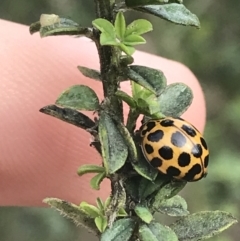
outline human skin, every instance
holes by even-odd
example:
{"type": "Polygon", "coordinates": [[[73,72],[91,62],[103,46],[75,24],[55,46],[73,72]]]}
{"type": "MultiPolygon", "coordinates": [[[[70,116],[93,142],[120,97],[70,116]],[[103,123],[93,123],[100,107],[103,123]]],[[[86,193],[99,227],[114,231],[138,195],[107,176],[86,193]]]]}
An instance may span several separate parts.
{"type": "MultiPolygon", "coordinates": [[[[77,84],[83,84],[88,85],[95,90],[102,101],[102,88],[101,83],[85,77],[75,67],[79,65],[96,69],[100,68],[96,49],[93,43],[85,38],[75,38],[66,36],[42,38],[37,34],[30,36],[27,26],[0,20],[1,37],[0,42],[0,87],[0,131],[1,135],[0,142],[0,206],[41,206],[44,197],[55,197],[70,201],[77,204],[84,200],[92,203],[98,197],[106,198],[110,190],[108,180],[102,183],[100,192],[91,190],[89,182],[92,175],[86,175],[82,177],[77,176],[76,171],[81,164],[101,164],[101,158],[93,148],[89,146],[91,136],[83,130],[54,118],[38,112],[41,107],[54,103],[59,94],[68,87],[77,84]]],[[[134,56],[135,64],[144,65],[162,70],[167,78],[168,84],[175,82],[184,82],[193,90],[194,99],[192,104],[183,117],[197,127],[202,132],[204,128],[206,111],[203,93],[197,79],[187,67],[177,62],[141,52],[136,52],[134,56]]],[[[130,92],[129,81],[122,84],[122,90],[130,92]]],[[[128,114],[126,105],[123,113],[128,114]]]]}

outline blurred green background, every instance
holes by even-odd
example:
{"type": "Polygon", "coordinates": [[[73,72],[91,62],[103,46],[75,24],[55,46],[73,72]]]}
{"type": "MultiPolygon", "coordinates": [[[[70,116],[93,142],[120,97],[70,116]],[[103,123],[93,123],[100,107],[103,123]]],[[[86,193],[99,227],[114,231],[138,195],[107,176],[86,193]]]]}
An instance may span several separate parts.
{"type": "MultiPolygon", "coordinates": [[[[185,190],[183,195],[187,199],[190,211],[213,210],[219,209],[232,212],[240,220],[240,141],[240,130],[239,126],[240,118],[240,13],[240,2],[233,0],[184,0],[185,5],[200,18],[202,29],[200,31],[190,27],[177,26],[149,15],[133,13],[127,14],[129,21],[138,17],[151,19],[155,30],[147,36],[148,44],[140,49],[179,61],[190,67],[200,81],[206,95],[208,118],[205,133],[211,152],[209,174],[206,181],[190,184],[185,190]]],[[[0,241],[48,241],[53,240],[60,241],[64,240],[75,241],[88,239],[92,241],[96,239],[61,216],[56,212],[47,209],[39,208],[0,208],[0,241]]],[[[94,17],[94,9],[93,0],[0,0],[0,18],[6,19],[28,25],[39,19],[40,13],[53,13],[70,18],[83,25],[89,25],[94,17]]],[[[236,225],[219,236],[210,239],[214,241],[239,241],[240,226],[236,225]]]]}

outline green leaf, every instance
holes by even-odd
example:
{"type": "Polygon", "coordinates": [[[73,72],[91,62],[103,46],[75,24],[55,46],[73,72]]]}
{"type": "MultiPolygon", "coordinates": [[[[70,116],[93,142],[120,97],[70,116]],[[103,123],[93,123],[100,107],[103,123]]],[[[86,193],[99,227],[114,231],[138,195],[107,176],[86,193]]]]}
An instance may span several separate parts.
{"type": "Polygon", "coordinates": [[[123,42],[124,44],[129,46],[133,46],[141,44],[145,44],[146,42],[146,40],[142,37],[141,36],[132,34],[133,35],[130,35],[124,38],[123,42]]]}
{"type": "Polygon", "coordinates": [[[177,217],[178,216],[185,216],[189,214],[189,212],[187,209],[187,204],[186,202],[181,196],[177,195],[169,199],[166,199],[159,203],[159,205],[157,209],[155,206],[155,210],[160,212],[169,216],[177,217]]]}
{"type": "Polygon", "coordinates": [[[101,212],[103,214],[105,209],[103,201],[98,197],[96,200],[96,203],[98,208],[101,212]]]}
{"type": "Polygon", "coordinates": [[[82,66],[79,66],[77,67],[82,74],[87,77],[90,78],[97,80],[100,80],[101,82],[101,76],[99,71],[92,69],[82,66]]]}
{"type": "Polygon", "coordinates": [[[125,92],[124,92],[120,90],[119,90],[115,92],[115,95],[120,99],[125,102],[132,108],[136,108],[136,103],[134,99],[125,92]]]}
{"type": "MultiPolygon", "coordinates": [[[[133,81],[131,81],[132,93],[133,99],[137,102],[144,100],[146,102],[148,102],[150,99],[150,103],[153,97],[154,98],[157,100],[157,99],[155,95],[150,91],[142,86],[133,81]]],[[[158,101],[157,101],[157,105],[159,106],[158,101]]]]}
{"type": "Polygon", "coordinates": [[[113,25],[110,21],[109,21],[105,19],[99,18],[92,21],[93,26],[97,28],[97,29],[101,31],[100,40],[100,44],[103,45],[119,45],[119,41],[117,39],[115,29],[113,25]]]}
{"type": "MultiPolygon", "coordinates": [[[[38,27],[40,32],[40,36],[43,37],[59,35],[80,35],[91,36],[92,32],[90,28],[85,27],[81,27],[75,22],[70,19],[62,18],[61,19],[58,15],[52,14],[42,14],[39,21],[40,25],[40,29],[38,25],[38,27]]],[[[30,31],[35,32],[37,31],[37,25],[35,24],[35,25],[30,27],[30,30],[30,31]],[[35,28],[32,31],[31,29],[35,28]]]]}
{"type": "Polygon", "coordinates": [[[93,205],[87,204],[89,203],[82,201],[84,202],[81,202],[79,206],[80,210],[81,210],[89,216],[89,217],[94,218],[100,216],[101,214],[100,210],[95,206],[93,205]]]}
{"type": "Polygon", "coordinates": [[[104,31],[104,33],[108,33],[109,35],[116,36],[115,29],[113,25],[110,21],[107,20],[102,18],[100,18],[93,20],[92,23],[94,27],[95,27],[103,33],[104,31]]]}
{"type": "Polygon", "coordinates": [[[107,218],[102,216],[99,216],[94,219],[96,220],[94,220],[97,227],[100,232],[103,233],[107,227],[107,218]]]}
{"type": "Polygon", "coordinates": [[[160,113],[160,106],[155,95],[152,94],[151,96],[145,99],[139,98],[137,101],[137,107],[139,112],[147,116],[154,116],[156,118],[160,118],[165,117],[164,115],[160,113]]]}
{"type": "Polygon", "coordinates": [[[117,36],[121,41],[124,37],[124,36],[126,29],[126,25],[124,16],[122,12],[118,12],[116,16],[115,22],[114,24],[117,36]]]}
{"type": "Polygon", "coordinates": [[[149,5],[141,7],[135,8],[139,11],[149,13],[166,20],[174,23],[177,24],[188,26],[193,26],[199,28],[200,28],[200,24],[199,20],[196,15],[190,12],[184,5],[176,3],[170,3],[172,4],[156,5],[149,5]]]}
{"type": "Polygon", "coordinates": [[[155,180],[155,179],[159,173],[157,169],[151,166],[150,164],[145,158],[142,153],[139,146],[138,148],[137,146],[138,152],[138,160],[137,162],[133,162],[131,163],[136,172],[145,178],[151,181],[155,180]]]}
{"type": "Polygon", "coordinates": [[[78,111],[70,108],[61,108],[55,105],[49,105],[40,109],[39,111],[43,113],[54,117],[66,122],[74,125],[78,127],[82,128],[91,133],[93,131],[94,133],[94,128],[96,125],[94,121],[89,118],[89,117],[78,111]]]}
{"type": "Polygon", "coordinates": [[[119,122],[118,124],[117,122],[117,127],[121,134],[124,140],[124,142],[127,146],[128,148],[128,152],[132,162],[137,162],[138,160],[138,155],[136,146],[132,136],[125,125],[123,123],[119,122]]]}
{"type": "Polygon", "coordinates": [[[93,219],[91,218],[76,205],[66,201],[56,198],[47,198],[42,201],[59,211],[63,215],[74,222],[76,224],[79,226],[80,226],[84,227],[96,235],[98,235],[98,230],[97,230],[93,219]]]}
{"type": "Polygon", "coordinates": [[[87,86],[83,85],[75,85],[64,91],[58,98],[55,103],[58,105],[65,107],[68,107],[76,109],[83,110],[93,111],[98,109],[99,107],[99,102],[98,98],[96,94],[92,89],[87,86]]]}
{"type": "Polygon", "coordinates": [[[118,212],[117,216],[120,217],[124,217],[128,216],[128,214],[125,210],[125,209],[121,207],[118,212]]]}
{"type": "Polygon", "coordinates": [[[185,181],[178,181],[172,180],[174,181],[171,181],[165,185],[159,190],[154,199],[155,199],[152,205],[153,209],[157,210],[158,208],[164,200],[168,199],[174,196],[184,188],[187,182],[185,181]]]}
{"type": "Polygon", "coordinates": [[[164,226],[159,223],[155,222],[152,222],[148,225],[145,224],[140,226],[139,232],[139,236],[141,241],[178,241],[178,238],[174,232],[168,226],[164,226]]]}
{"type": "Polygon", "coordinates": [[[140,181],[145,178],[139,175],[135,176],[130,176],[130,177],[126,179],[125,183],[125,187],[127,195],[133,199],[131,200],[137,200],[141,201],[139,194],[139,189],[138,191],[140,181]]]}
{"type": "Polygon", "coordinates": [[[136,205],[136,207],[134,209],[135,212],[140,219],[146,223],[150,224],[149,223],[153,220],[153,217],[150,211],[145,207],[140,205],[136,205]]]}
{"type": "Polygon", "coordinates": [[[71,35],[78,36],[83,35],[89,37],[87,36],[91,36],[91,33],[90,29],[83,27],[79,27],[75,26],[71,27],[64,27],[55,24],[52,26],[41,27],[40,31],[40,35],[43,39],[43,37],[54,36],[67,35],[71,35]]]}
{"type": "Polygon", "coordinates": [[[125,44],[121,43],[120,42],[119,48],[125,53],[130,56],[133,55],[134,51],[135,53],[135,48],[131,46],[126,46],[125,44]]]}
{"type": "Polygon", "coordinates": [[[159,94],[165,89],[166,85],[166,79],[162,71],[161,71],[151,68],[143,66],[135,65],[131,65],[130,67],[129,65],[129,70],[127,74],[127,77],[131,80],[142,86],[147,89],[153,93],[157,95],[159,94]]]}
{"type": "Polygon", "coordinates": [[[104,205],[104,209],[106,209],[109,205],[111,201],[111,197],[109,197],[105,200],[104,205]]]}
{"type": "Polygon", "coordinates": [[[105,168],[101,166],[94,165],[88,164],[84,165],[83,165],[79,167],[77,172],[79,176],[81,176],[88,173],[100,173],[105,172],[105,168]]]}
{"type": "Polygon", "coordinates": [[[102,45],[119,46],[120,42],[116,39],[117,38],[108,33],[103,32],[102,34],[101,32],[100,39],[100,44],[102,45]]]}
{"type": "Polygon", "coordinates": [[[103,160],[105,169],[106,169],[107,174],[111,174],[115,172],[123,166],[125,162],[128,155],[128,148],[125,143],[122,136],[119,131],[112,119],[105,112],[101,112],[99,123],[99,137],[101,144],[103,160]]]}
{"type": "Polygon", "coordinates": [[[220,211],[203,211],[186,216],[181,218],[169,226],[174,230],[177,235],[179,241],[198,241],[207,239],[212,237],[220,233],[232,225],[237,223],[237,220],[230,214],[226,212],[220,211]]]}
{"type": "Polygon", "coordinates": [[[103,180],[106,176],[105,170],[104,172],[102,172],[98,174],[91,179],[90,184],[93,189],[98,190],[100,189],[100,185],[103,180]]]}
{"type": "Polygon", "coordinates": [[[153,193],[158,190],[167,183],[169,182],[169,178],[165,175],[158,175],[156,179],[153,181],[148,180],[144,178],[143,177],[139,183],[138,187],[139,191],[139,197],[143,200],[153,193]]]}
{"type": "Polygon", "coordinates": [[[160,4],[166,3],[169,1],[167,0],[125,0],[125,2],[127,7],[133,7],[131,8],[135,7],[147,5],[151,5],[160,4]]]}
{"type": "Polygon", "coordinates": [[[125,219],[121,219],[114,222],[111,228],[107,228],[103,234],[101,236],[100,241],[128,241],[131,237],[135,228],[136,224],[136,223],[133,219],[129,218],[123,218],[125,219]]]}
{"type": "Polygon", "coordinates": [[[166,116],[178,117],[180,116],[188,109],[192,102],[193,98],[193,94],[191,89],[186,85],[182,83],[175,83],[168,85],[158,98],[158,101],[160,105],[161,114],[162,113],[166,116]]]}
{"type": "Polygon", "coordinates": [[[132,22],[127,26],[125,34],[125,38],[130,35],[134,34],[135,35],[141,35],[148,32],[153,30],[152,23],[144,19],[138,19],[132,22]]]}

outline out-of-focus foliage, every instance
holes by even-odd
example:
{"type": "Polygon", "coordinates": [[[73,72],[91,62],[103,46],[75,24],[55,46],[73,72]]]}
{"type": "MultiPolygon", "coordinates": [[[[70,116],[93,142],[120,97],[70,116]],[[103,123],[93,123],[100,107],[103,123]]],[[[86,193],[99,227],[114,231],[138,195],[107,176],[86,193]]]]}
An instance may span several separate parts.
{"type": "MultiPolygon", "coordinates": [[[[177,26],[142,13],[141,18],[145,17],[153,23],[153,32],[146,35],[147,43],[141,49],[169,58],[179,61],[190,67],[202,84],[206,96],[208,115],[208,119],[205,133],[211,152],[209,173],[206,179],[196,183],[188,184],[184,194],[188,202],[190,211],[211,210],[219,209],[230,212],[240,219],[240,134],[239,124],[240,120],[240,99],[239,95],[240,87],[240,37],[240,16],[239,12],[240,2],[232,0],[227,1],[221,0],[184,0],[184,4],[199,17],[201,24],[200,31],[193,28],[177,26]]],[[[82,230],[75,227],[61,217],[50,210],[22,209],[8,209],[2,208],[0,212],[0,241],[57,240],[86,240],[82,230]]],[[[53,13],[70,18],[84,26],[89,25],[94,17],[94,9],[93,0],[0,0],[0,18],[22,23],[29,24],[37,20],[42,13],[53,13]]],[[[213,238],[214,241],[239,241],[239,225],[236,225],[219,237],[213,238]]],[[[126,13],[129,21],[141,15],[126,13]]]]}

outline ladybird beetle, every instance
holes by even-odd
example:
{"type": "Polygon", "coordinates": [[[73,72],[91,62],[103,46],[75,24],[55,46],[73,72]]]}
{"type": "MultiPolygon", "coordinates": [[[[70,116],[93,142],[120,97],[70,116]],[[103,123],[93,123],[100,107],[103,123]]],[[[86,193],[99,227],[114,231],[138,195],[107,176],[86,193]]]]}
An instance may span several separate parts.
{"type": "Polygon", "coordinates": [[[200,132],[192,125],[186,121],[180,118],[165,117],[165,118],[157,120],[152,119],[143,124],[140,129],[141,145],[142,151],[146,159],[150,162],[152,166],[157,168],[160,172],[176,179],[180,179],[188,181],[195,181],[199,180],[207,175],[207,170],[209,155],[209,153],[206,142],[200,132]]]}

